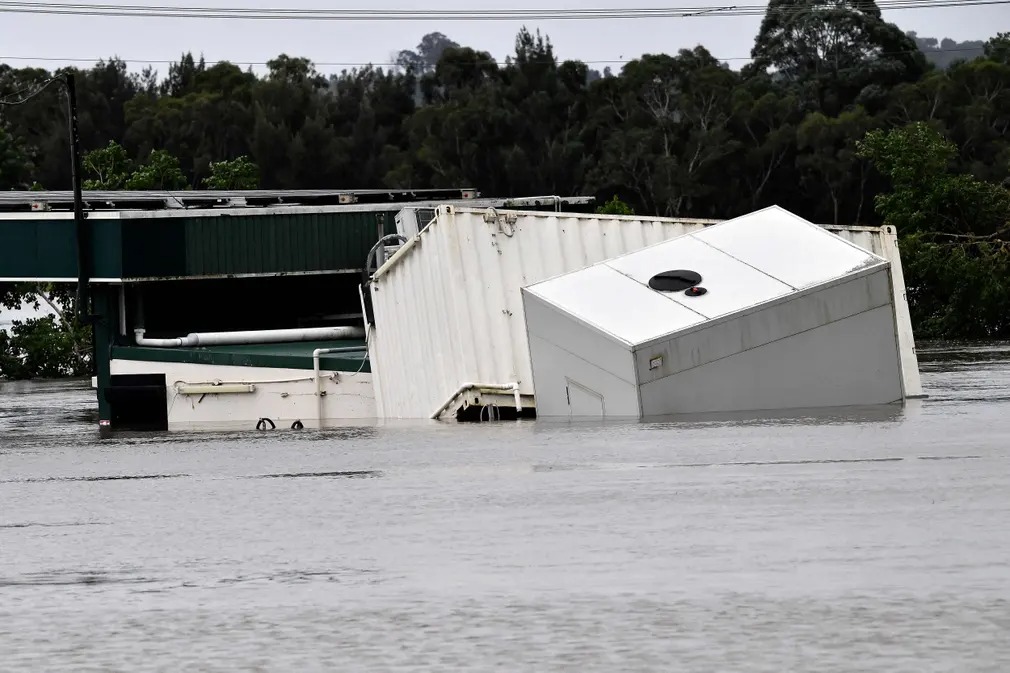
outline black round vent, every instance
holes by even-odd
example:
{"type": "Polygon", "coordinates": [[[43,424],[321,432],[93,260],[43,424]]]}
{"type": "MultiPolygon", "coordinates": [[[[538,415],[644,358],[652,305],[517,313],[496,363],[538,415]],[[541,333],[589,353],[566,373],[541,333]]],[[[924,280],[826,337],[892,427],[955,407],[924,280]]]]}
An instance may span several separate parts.
{"type": "Polygon", "coordinates": [[[652,289],[664,292],[679,292],[695,286],[701,283],[702,279],[701,275],[693,271],[687,270],[674,270],[664,272],[656,275],[650,279],[649,284],[652,289]]]}
{"type": "Polygon", "coordinates": [[[703,295],[707,293],[707,289],[702,287],[691,287],[684,292],[688,296],[699,296],[703,295]]]}

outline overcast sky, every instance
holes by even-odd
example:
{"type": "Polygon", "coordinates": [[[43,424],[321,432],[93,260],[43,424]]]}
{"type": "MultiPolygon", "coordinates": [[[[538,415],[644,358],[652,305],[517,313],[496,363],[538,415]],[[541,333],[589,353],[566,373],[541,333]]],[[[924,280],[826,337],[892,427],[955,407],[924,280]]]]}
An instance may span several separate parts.
{"type": "MultiPolygon", "coordinates": [[[[281,53],[312,58],[324,73],[342,70],[341,64],[385,63],[400,49],[414,47],[425,32],[440,31],[462,44],[489,51],[500,60],[510,54],[520,22],[494,21],[386,22],[276,21],[151,18],[72,17],[5,13],[0,16],[0,61],[13,65],[53,68],[68,64],[87,66],[100,57],[115,55],[129,62],[133,71],[150,62],[163,75],[167,70],[167,63],[189,49],[211,61],[228,60],[239,63],[261,63],[281,53]]],[[[761,17],[636,19],[632,20],[552,21],[536,25],[552,39],[559,57],[579,59],[600,70],[608,64],[618,71],[621,63],[644,53],[671,52],[701,44],[736,68],[746,63],[761,17]]],[[[432,0],[428,1],[381,0],[250,0],[240,3],[217,0],[130,0],[127,4],[215,7],[354,8],[373,6],[383,9],[451,9],[539,7],[660,7],[726,5],[716,0],[601,0],[588,4],[559,0],[545,4],[432,0]]],[[[949,37],[958,40],[987,39],[1000,30],[1010,30],[1010,4],[959,8],[912,9],[885,11],[885,17],[905,30],[915,30],[920,36],[949,37]]]]}

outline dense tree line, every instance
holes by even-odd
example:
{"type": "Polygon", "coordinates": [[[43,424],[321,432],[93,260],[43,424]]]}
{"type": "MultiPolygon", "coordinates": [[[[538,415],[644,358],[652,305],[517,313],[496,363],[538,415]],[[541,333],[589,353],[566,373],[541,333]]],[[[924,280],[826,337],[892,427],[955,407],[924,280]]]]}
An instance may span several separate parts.
{"type": "MultiPolygon", "coordinates": [[[[1010,335],[1010,265],[1006,250],[1010,164],[1010,32],[984,42],[953,44],[916,36],[884,21],[874,1],[771,0],[747,66],[736,70],[701,46],[672,54],[647,54],[626,64],[619,73],[557,58],[549,38],[524,30],[516,37],[514,53],[504,63],[437,33],[426,36],[416,49],[401,51],[392,67],[364,67],[325,77],[306,59],[282,55],[271,61],[263,77],[229,63],[209,65],[187,53],[162,79],[151,68],[135,74],[116,58],[79,71],[80,129],[89,188],[411,188],[473,186],[488,195],[594,194],[604,202],[616,197],[635,213],[724,219],[775,203],[819,223],[898,225],[913,315],[919,337],[1005,337],[1010,335]]],[[[70,181],[64,112],[55,89],[19,106],[0,108],[0,189],[67,189],[70,181]]],[[[54,73],[0,66],[0,97],[40,85],[54,73]]]]}

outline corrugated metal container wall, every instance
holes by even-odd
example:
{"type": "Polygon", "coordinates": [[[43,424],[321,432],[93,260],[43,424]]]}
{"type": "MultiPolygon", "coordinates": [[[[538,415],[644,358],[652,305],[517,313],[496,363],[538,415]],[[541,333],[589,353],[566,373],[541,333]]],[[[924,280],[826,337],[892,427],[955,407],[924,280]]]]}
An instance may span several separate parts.
{"type": "MultiPolygon", "coordinates": [[[[717,223],[713,220],[688,220],[554,213],[514,212],[514,224],[504,221],[504,210],[492,224],[485,221],[485,210],[440,206],[435,221],[390,259],[375,275],[371,284],[375,323],[369,340],[378,412],[380,418],[426,418],[464,383],[493,384],[518,382],[523,395],[534,394],[526,330],[520,288],[717,223]]],[[[882,229],[829,227],[844,238],[893,262],[906,393],[910,397],[922,395],[897,248],[882,229]]]]}
{"type": "Polygon", "coordinates": [[[447,206],[439,207],[435,221],[378,270],[371,285],[375,324],[370,336],[370,352],[380,418],[427,418],[463,383],[493,384],[519,382],[521,394],[530,395],[534,392],[521,294],[521,287],[702,228],[707,221],[511,211],[517,217],[514,224],[504,221],[505,211],[491,225],[484,220],[485,211],[447,206]]]}

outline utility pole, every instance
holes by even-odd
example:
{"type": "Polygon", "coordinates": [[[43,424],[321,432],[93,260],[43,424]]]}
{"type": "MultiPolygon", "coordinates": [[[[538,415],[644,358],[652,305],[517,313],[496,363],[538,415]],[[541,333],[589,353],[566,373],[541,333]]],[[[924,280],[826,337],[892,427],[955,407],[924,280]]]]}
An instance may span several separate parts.
{"type": "Polygon", "coordinates": [[[69,72],[64,79],[68,100],[68,120],[73,192],[73,207],[76,235],[78,270],[77,307],[78,321],[83,325],[92,323],[89,286],[91,271],[91,239],[83,204],[76,87],[75,76],[69,72]]]}

